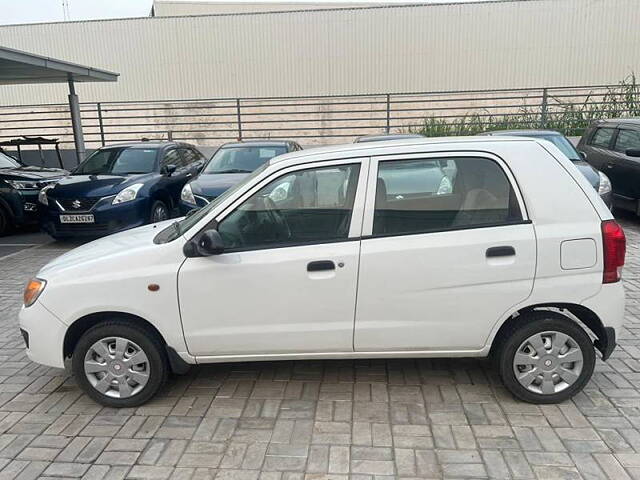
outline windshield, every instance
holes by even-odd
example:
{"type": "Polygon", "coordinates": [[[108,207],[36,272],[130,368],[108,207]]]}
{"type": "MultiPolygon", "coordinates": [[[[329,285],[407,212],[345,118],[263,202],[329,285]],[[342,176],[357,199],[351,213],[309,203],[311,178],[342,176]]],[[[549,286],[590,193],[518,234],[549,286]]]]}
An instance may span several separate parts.
{"type": "Polygon", "coordinates": [[[155,171],[156,160],[158,149],[149,148],[149,149],[125,147],[119,148],[108,148],[97,150],[75,169],[72,175],[101,175],[110,174],[115,175],[138,174],[149,173],[155,171]]]}
{"type": "Polygon", "coordinates": [[[556,134],[552,134],[548,135],[543,135],[535,137],[540,138],[547,140],[551,142],[563,152],[570,160],[575,161],[582,160],[581,156],[571,142],[567,138],[562,135],[556,134]]]}
{"type": "Polygon", "coordinates": [[[175,222],[166,229],[161,232],[156,238],[156,243],[162,243],[171,242],[188,231],[210,212],[213,209],[224,201],[262,172],[269,165],[265,162],[263,165],[252,172],[252,174],[247,176],[243,180],[214,199],[207,205],[195,211],[188,216],[175,222]]]}
{"type": "Polygon", "coordinates": [[[11,168],[16,168],[21,166],[19,162],[11,157],[7,155],[2,152],[0,152],[0,169],[11,168]]]}
{"type": "Polygon", "coordinates": [[[221,148],[217,151],[203,170],[203,174],[242,173],[249,173],[267,162],[272,158],[278,155],[288,152],[285,146],[261,146],[240,146],[238,147],[231,147],[221,148]]]}

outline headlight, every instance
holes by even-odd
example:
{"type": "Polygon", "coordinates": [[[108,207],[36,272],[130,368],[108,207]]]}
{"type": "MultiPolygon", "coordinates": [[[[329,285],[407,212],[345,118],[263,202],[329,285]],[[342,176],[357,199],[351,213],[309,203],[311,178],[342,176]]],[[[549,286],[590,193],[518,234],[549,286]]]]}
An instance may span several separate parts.
{"type": "Polygon", "coordinates": [[[38,278],[34,278],[28,282],[25,288],[23,296],[23,302],[25,307],[29,307],[36,301],[44,289],[46,285],[46,281],[38,278]]]}
{"type": "Polygon", "coordinates": [[[114,205],[127,202],[134,200],[137,196],[138,191],[143,187],[143,183],[139,183],[130,186],[124,189],[118,193],[112,202],[113,206],[114,205]]]}
{"type": "Polygon", "coordinates": [[[196,205],[196,201],[191,188],[190,184],[185,184],[181,192],[181,200],[187,203],[194,205],[196,205]]]}
{"type": "Polygon", "coordinates": [[[38,183],[37,181],[10,180],[6,180],[14,189],[23,190],[34,190],[39,188],[38,183]]]}
{"type": "Polygon", "coordinates": [[[603,195],[608,193],[612,191],[612,186],[610,181],[608,177],[603,173],[598,171],[600,179],[599,182],[598,194],[602,196],[603,195]]]}
{"type": "Polygon", "coordinates": [[[48,205],[48,201],[47,192],[52,189],[55,185],[47,185],[39,191],[38,196],[38,200],[41,204],[46,205],[48,205]]]}

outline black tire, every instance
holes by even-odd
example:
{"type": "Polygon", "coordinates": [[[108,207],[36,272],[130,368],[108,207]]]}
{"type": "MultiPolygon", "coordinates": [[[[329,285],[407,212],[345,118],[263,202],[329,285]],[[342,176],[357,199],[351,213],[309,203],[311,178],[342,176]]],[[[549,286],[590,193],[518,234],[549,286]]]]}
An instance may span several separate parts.
{"type": "Polygon", "coordinates": [[[149,223],[155,223],[161,221],[166,220],[170,218],[170,212],[168,207],[163,201],[159,200],[155,200],[152,205],[149,216],[149,223]],[[164,218],[159,218],[157,213],[161,211],[165,212],[164,213],[164,218]]]}
{"type": "MultiPolygon", "coordinates": [[[[591,378],[594,369],[596,356],[593,344],[586,332],[579,324],[559,313],[551,311],[533,311],[521,315],[518,321],[504,332],[500,339],[496,353],[499,372],[505,387],[516,397],[526,402],[541,404],[549,404],[562,402],[569,399],[582,390],[591,378]],[[538,333],[557,332],[567,335],[581,351],[582,357],[581,371],[573,383],[564,386],[562,390],[554,393],[548,393],[534,392],[522,385],[516,376],[515,356],[521,346],[525,341],[538,333]]],[[[553,381],[559,385],[565,380],[557,376],[554,370],[550,372],[543,372],[544,366],[533,366],[529,372],[531,377],[538,375],[556,375],[553,381]]],[[[531,388],[542,390],[541,383],[542,377],[538,376],[535,381],[539,384],[531,383],[531,388]]],[[[550,361],[554,361],[553,356],[549,355],[550,361]]],[[[540,358],[537,353],[532,358],[540,358]]],[[[575,368],[576,364],[568,363],[575,368]]],[[[522,375],[528,372],[524,371],[522,375]]]]}
{"type": "Polygon", "coordinates": [[[101,323],[87,330],[81,337],[75,347],[72,357],[72,370],[77,382],[84,392],[96,402],[108,407],[121,408],[135,407],[144,404],[156,394],[166,381],[168,373],[168,363],[163,343],[156,333],[127,320],[113,320],[101,323]],[[148,359],[148,379],[143,387],[137,392],[125,398],[117,398],[101,392],[94,387],[85,373],[85,357],[95,343],[111,337],[118,337],[123,338],[139,346],[148,359]]]}
{"type": "Polygon", "coordinates": [[[0,237],[9,234],[11,230],[11,224],[10,217],[4,208],[0,203],[0,237]]]}

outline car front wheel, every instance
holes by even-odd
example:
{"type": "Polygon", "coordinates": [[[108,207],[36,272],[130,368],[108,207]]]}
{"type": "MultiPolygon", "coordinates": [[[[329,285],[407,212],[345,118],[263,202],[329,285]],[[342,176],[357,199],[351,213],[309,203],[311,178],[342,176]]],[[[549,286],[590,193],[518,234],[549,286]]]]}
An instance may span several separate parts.
{"type": "Polygon", "coordinates": [[[169,210],[165,203],[157,199],[152,205],[150,219],[150,223],[155,223],[163,221],[169,219],[169,210]]]}
{"type": "Polygon", "coordinates": [[[84,391],[96,402],[109,407],[134,407],[144,403],[154,396],[166,380],[168,368],[162,344],[155,333],[130,322],[116,320],[102,323],[93,327],[83,334],[75,347],[72,358],[72,369],[77,382],[84,391]]]}
{"type": "Polygon", "coordinates": [[[557,403],[567,400],[583,389],[592,376],[595,364],[595,350],[590,338],[582,327],[570,319],[558,313],[549,311],[536,311],[524,314],[518,323],[505,332],[499,353],[499,371],[505,386],[516,397],[529,403],[557,403]]]}

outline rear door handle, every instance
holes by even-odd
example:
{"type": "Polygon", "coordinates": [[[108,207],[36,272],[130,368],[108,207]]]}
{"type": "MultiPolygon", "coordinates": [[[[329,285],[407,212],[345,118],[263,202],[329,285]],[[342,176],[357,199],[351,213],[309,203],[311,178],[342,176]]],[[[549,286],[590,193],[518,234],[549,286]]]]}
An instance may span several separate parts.
{"type": "Polygon", "coordinates": [[[606,166],[609,170],[610,169],[614,168],[615,164],[614,163],[610,163],[610,162],[606,164],[606,166]]]}
{"type": "Polygon", "coordinates": [[[335,265],[333,261],[326,260],[324,261],[315,261],[308,263],[307,268],[307,272],[312,272],[330,270],[335,270],[335,265]]]}
{"type": "Polygon", "coordinates": [[[486,257],[491,258],[491,257],[512,256],[516,254],[514,247],[510,246],[499,246],[495,247],[491,247],[486,250],[486,257]]]}

